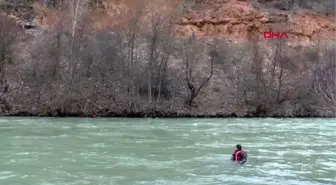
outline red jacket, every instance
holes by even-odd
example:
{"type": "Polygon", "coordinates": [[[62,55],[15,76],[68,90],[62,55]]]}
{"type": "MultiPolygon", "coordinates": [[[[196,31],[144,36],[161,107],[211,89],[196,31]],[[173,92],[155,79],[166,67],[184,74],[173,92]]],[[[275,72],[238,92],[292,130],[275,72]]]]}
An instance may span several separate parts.
{"type": "Polygon", "coordinates": [[[246,152],[243,150],[235,150],[232,155],[232,160],[238,161],[242,161],[244,158],[244,156],[246,152]]]}

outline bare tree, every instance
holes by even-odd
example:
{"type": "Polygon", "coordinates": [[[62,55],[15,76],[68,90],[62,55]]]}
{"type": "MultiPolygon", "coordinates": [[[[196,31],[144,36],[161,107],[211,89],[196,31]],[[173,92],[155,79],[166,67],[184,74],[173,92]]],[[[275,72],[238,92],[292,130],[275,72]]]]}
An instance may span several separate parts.
{"type": "Polygon", "coordinates": [[[158,53],[157,52],[157,47],[160,37],[159,32],[159,28],[161,20],[161,18],[158,14],[154,14],[154,12],[151,16],[151,31],[149,41],[149,59],[147,69],[147,83],[148,99],[149,109],[151,109],[152,103],[152,78],[153,66],[156,62],[158,58],[157,57],[158,53]]]}
{"type": "Polygon", "coordinates": [[[323,0],[322,6],[323,4],[325,14],[328,16],[334,14],[335,14],[336,6],[336,2],[333,0],[325,0],[324,2],[323,0]]]}
{"type": "Polygon", "coordinates": [[[335,81],[336,75],[336,61],[335,46],[331,47],[332,48],[327,48],[325,44],[322,44],[325,46],[323,50],[321,42],[318,46],[316,55],[315,56],[315,64],[312,69],[313,79],[312,89],[311,93],[316,97],[317,103],[315,103],[314,107],[322,110],[335,111],[336,107],[336,79],[335,81]]]}
{"type": "Polygon", "coordinates": [[[8,65],[13,63],[14,48],[14,44],[18,41],[20,34],[22,33],[17,26],[14,21],[12,21],[5,15],[0,15],[0,76],[1,92],[8,92],[8,87],[9,87],[6,81],[6,69],[8,65]]]}
{"type": "MultiPolygon", "coordinates": [[[[162,55],[160,58],[158,69],[159,73],[158,74],[158,81],[157,86],[158,91],[157,100],[157,106],[159,105],[161,96],[163,90],[163,86],[167,84],[162,84],[164,83],[167,76],[168,64],[172,55],[173,51],[173,46],[172,38],[173,40],[172,33],[172,28],[170,23],[167,28],[168,32],[162,42],[163,47],[162,50],[162,55]]],[[[168,87],[165,87],[165,91],[167,88],[168,87]]],[[[168,96],[166,95],[165,95],[166,97],[168,96]]],[[[167,93],[166,91],[165,94],[167,93]]]]}
{"type": "Polygon", "coordinates": [[[250,69],[251,63],[249,59],[249,52],[250,48],[248,44],[239,45],[237,44],[232,44],[232,47],[225,45],[224,48],[219,51],[219,60],[228,62],[227,64],[222,66],[224,71],[227,71],[227,79],[233,84],[229,88],[235,90],[235,100],[237,105],[246,104],[249,102],[249,94],[255,90],[251,87],[255,84],[252,84],[251,77],[250,69]]]}
{"type": "Polygon", "coordinates": [[[276,91],[276,103],[280,104],[282,101],[280,100],[283,83],[284,68],[283,63],[284,65],[284,51],[284,40],[278,40],[276,43],[274,57],[272,63],[272,72],[270,86],[272,85],[275,79],[275,76],[277,76],[277,83],[276,84],[277,87],[275,91],[276,91]],[[279,71],[278,75],[276,75],[276,67],[280,68],[279,69],[279,71]]]}
{"type": "Polygon", "coordinates": [[[87,5],[88,1],[89,0],[71,0],[68,2],[69,8],[69,14],[71,18],[71,29],[70,27],[71,33],[71,35],[74,39],[76,32],[76,30],[78,26],[78,22],[79,22],[84,11],[85,11],[84,6],[87,5]]]}
{"type": "Polygon", "coordinates": [[[144,13],[143,4],[139,3],[137,3],[137,7],[138,7],[135,12],[131,15],[131,19],[123,30],[123,32],[125,36],[125,41],[126,45],[125,50],[126,51],[125,56],[125,63],[127,63],[127,67],[125,71],[128,81],[127,86],[128,102],[128,106],[131,112],[134,112],[136,108],[136,103],[135,105],[136,99],[136,90],[137,88],[135,84],[135,70],[134,68],[136,56],[136,46],[139,35],[141,23],[141,19],[144,13]]]}
{"type": "Polygon", "coordinates": [[[266,98],[266,103],[268,100],[268,93],[264,78],[264,74],[263,69],[264,68],[263,61],[264,63],[263,58],[261,53],[260,50],[259,42],[257,38],[253,38],[251,41],[251,45],[252,59],[252,72],[255,76],[255,80],[256,84],[255,89],[256,93],[255,100],[261,103],[263,103],[258,100],[261,100],[262,95],[263,96],[266,98]]]}
{"type": "Polygon", "coordinates": [[[194,100],[198,95],[202,89],[209,81],[212,78],[213,74],[214,61],[218,54],[217,55],[217,50],[216,46],[210,50],[209,55],[208,53],[210,60],[210,73],[208,77],[197,87],[197,82],[194,81],[193,70],[194,70],[194,66],[197,59],[193,56],[197,50],[193,51],[188,48],[191,46],[198,47],[197,44],[193,38],[191,38],[187,43],[183,49],[184,49],[184,53],[185,57],[184,59],[185,65],[185,72],[187,85],[189,92],[189,96],[186,102],[189,106],[193,105],[194,100]]]}

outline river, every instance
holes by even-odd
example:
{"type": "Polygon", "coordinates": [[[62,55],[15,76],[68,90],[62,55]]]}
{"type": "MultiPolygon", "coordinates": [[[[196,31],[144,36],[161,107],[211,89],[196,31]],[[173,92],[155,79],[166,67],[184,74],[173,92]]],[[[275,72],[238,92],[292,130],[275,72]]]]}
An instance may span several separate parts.
{"type": "Polygon", "coordinates": [[[322,185],[335,184],[336,162],[335,139],[336,124],[335,119],[180,119],[165,119],[89,118],[40,118],[0,117],[0,185],[154,185],[322,185]],[[233,149],[238,142],[248,153],[248,162],[243,166],[234,164],[229,160],[233,149]]]}

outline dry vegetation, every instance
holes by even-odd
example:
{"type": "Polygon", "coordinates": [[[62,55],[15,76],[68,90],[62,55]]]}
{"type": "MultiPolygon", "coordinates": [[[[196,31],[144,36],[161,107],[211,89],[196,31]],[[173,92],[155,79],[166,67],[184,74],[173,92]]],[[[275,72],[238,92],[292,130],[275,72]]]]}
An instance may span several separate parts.
{"type": "Polygon", "coordinates": [[[289,47],[285,40],[262,42],[252,35],[246,42],[237,44],[220,39],[198,39],[194,37],[182,38],[174,35],[172,17],[153,11],[148,11],[148,5],[142,3],[134,5],[137,11],[133,11],[127,22],[92,33],[87,25],[93,19],[86,13],[92,5],[86,4],[84,0],[72,0],[56,6],[69,8],[63,10],[63,17],[37,37],[32,37],[26,34],[6,15],[0,16],[0,92],[1,115],[83,116],[87,116],[96,113],[100,116],[258,116],[277,116],[281,117],[300,116],[335,116],[336,100],[336,84],[335,42],[320,41],[311,46],[297,48],[289,47]]]}

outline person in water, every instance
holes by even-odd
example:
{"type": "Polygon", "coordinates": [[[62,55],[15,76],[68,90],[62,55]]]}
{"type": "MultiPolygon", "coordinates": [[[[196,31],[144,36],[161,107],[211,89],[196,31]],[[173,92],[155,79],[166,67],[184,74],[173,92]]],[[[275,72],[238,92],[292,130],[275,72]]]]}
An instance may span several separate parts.
{"type": "Polygon", "coordinates": [[[233,152],[231,160],[233,161],[237,161],[238,163],[242,164],[246,163],[247,159],[247,155],[246,151],[243,150],[241,145],[239,144],[236,145],[236,150],[233,152]]]}

